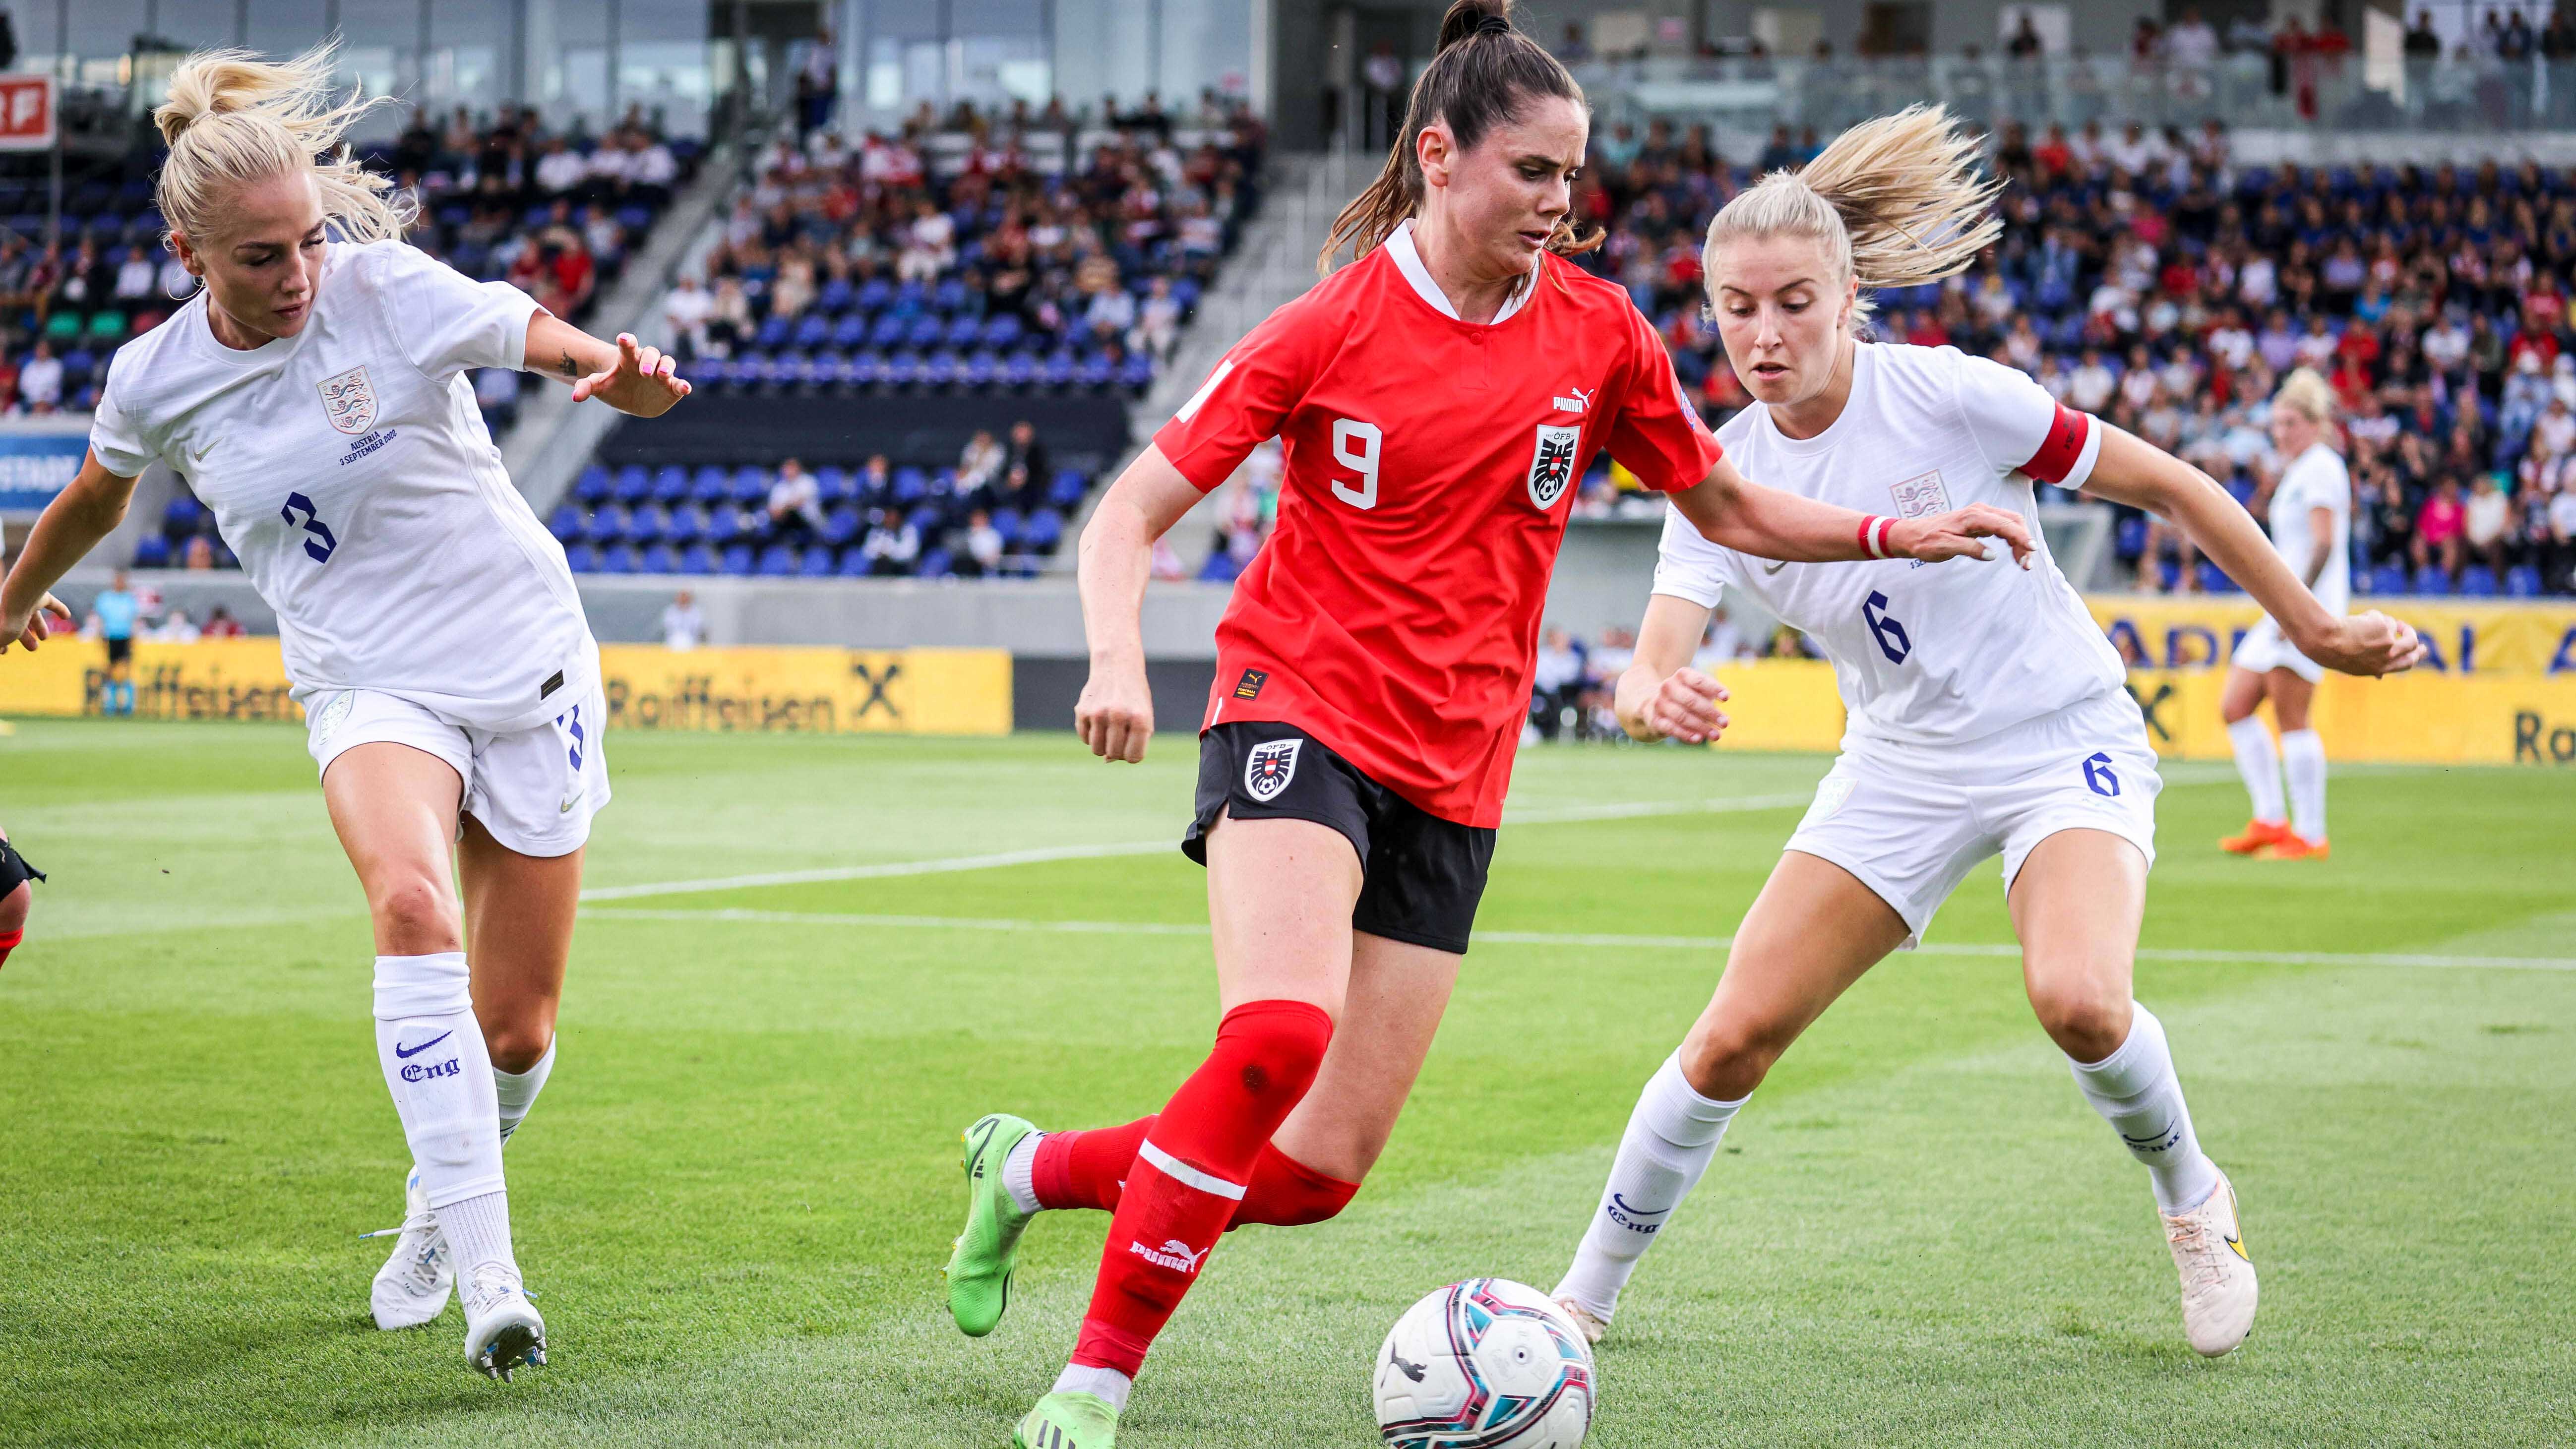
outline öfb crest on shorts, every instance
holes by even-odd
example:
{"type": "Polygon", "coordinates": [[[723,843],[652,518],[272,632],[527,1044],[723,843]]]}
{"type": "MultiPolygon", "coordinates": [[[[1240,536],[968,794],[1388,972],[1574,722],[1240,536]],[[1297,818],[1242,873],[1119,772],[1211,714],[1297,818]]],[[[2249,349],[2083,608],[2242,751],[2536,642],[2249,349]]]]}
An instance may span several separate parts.
{"type": "Polygon", "coordinates": [[[1253,748],[1247,757],[1245,772],[1245,789],[1256,802],[1267,803],[1283,792],[1293,778],[1303,739],[1291,738],[1261,743],[1253,748]]]}

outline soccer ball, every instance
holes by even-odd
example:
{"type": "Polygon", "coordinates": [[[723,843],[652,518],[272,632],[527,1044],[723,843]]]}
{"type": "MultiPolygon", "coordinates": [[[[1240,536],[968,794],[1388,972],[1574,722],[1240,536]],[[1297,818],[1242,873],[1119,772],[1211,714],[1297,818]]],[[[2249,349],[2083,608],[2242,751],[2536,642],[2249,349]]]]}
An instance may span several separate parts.
{"type": "Polygon", "coordinates": [[[1383,1440],[1399,1449],[1576,1449],[1587,1436],[1598,1384],[1589,1346],[1574,1323],[1542,1292],[1509,1280],[1486,1278],[1455,1283],[1427,1295],[1400,1316],[1379,1352],[1372,1383],[1383,1440]]]}

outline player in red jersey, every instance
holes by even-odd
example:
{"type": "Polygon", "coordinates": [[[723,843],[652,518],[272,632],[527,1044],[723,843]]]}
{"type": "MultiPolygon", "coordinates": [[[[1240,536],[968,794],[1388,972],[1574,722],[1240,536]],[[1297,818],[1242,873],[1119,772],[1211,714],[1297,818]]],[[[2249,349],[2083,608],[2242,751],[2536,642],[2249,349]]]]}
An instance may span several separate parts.
{"type": "Polygon", "coordinates": [[[1109,1447],[1134,1374],[1221,1233],[1234,1224],[1315,1222],[1337,1214],[1381,1152],[1445,1011],[1483,887],[1528,697],[1548,578],[1587,459],[1603,447],[1711,539],[1763,557],[1815,562],[1903,555],[1928,561],[1980,554],[1989,536],[2026,555],[2031,541],[2020,516],[1988,506],[1897,522],[1751,485],[1735,473],[1682,391],[1656,333],[1621,290],[1570,265],[1569,185],[1584,156],[1589,121],[1579,89],[1559,62],[1509,25],[1507,0],[1454,0],[1385,172],[1338,219],[1325,258],[1349,244],[1359,258],[1252,331],[1109,490],[1081,542],[1081,587],[1093,663],[1076,726],[1098,756],[1139,761],[1154,727],[1137,619],[1153,543],[1268,436],[1283,439],[1286,469],[1277,531],[1240,581],[1217,635],[1220,665],[1202,725],[1197,809],[1183,848],[1206,866],[1222,1014],[1212,1053],[1155,1117],[1100,1131],[1041,1134],[1020,1118],[988,1115],[967,1131],[970,1217],[949,1265],[952,1314],[969,1335],[990,1332],[1003,1313],[1018,1236],[1038,1209],[1091,1206],[1115,1214],[1072,1364],[1020,1425],[1014,1443],[1060,1449],[1109,1447]]]}

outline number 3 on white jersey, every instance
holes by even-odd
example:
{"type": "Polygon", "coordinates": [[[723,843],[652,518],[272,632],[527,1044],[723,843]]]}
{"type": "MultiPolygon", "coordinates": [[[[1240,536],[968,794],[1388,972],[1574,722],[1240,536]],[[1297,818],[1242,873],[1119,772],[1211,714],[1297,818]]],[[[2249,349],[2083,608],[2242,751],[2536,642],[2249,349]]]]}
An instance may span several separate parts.
{"type": "Polygon", "coordinates": [[[1333,433],[1333,457],[1338,464],[1359,474],[1359,485],[1355,488],[1347,486],[1337,477],[1331,481],[1331,491],[1336,498],[1360,510],[1373,509],[1378,499],[1382,432],[1376,425],[1348,419],[1335,419],[1333,433]]]}

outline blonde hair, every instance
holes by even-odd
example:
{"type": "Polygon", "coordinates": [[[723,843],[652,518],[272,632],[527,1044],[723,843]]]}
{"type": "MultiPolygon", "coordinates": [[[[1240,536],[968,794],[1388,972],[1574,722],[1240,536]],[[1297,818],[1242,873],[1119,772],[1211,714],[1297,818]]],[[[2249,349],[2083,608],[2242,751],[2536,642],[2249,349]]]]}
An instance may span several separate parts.
{"type": "Polygon", "coordinates": [[[2332,423],[2336,410],[2334,391],[2327,380],[2311,367],[2299,367],[2286,377],[2273,395],[2274,408],[2287,407],[2322,426],[2332,423]]]}
{"type": "MultiPolygon", "coordinates": [[[[1917,105],[1852,127],[1800,170],[1770,172],[1723,207],[1710,224],[1703,261],[1713,280],[1715,251],[1721,242],[1786,234],[1813,237],[1823,244],[1835,276],[1856,280],[1863,291],[1933,282],[1964,270],[2003,230],[1989,207],[2004,183],[1978,174],[1979,144],[1938,105],[1917,105]]],[[[1865,296],[1854,305],[1856,322],[1872,309],[1865,296]]]]}
{"type": "Polygon", "coordinates": [[[400,238],[417,210],[413,197],[389,194],[392,182],[354,160],[343,138],[358,118],[388,98],[342,94],[334,78],[338,41],[330,39],[285,62],[265,61],[246,49],[219,49],[192,53],[171,75],[168,100],[154,110],[154,121],[170,151],[158,177],[156,201],[170,232],[202,239],[222,215],[224,195],[235,186],[303,169],[310,172],[326,219],[341,239],[358,242],[400,238]]]}

